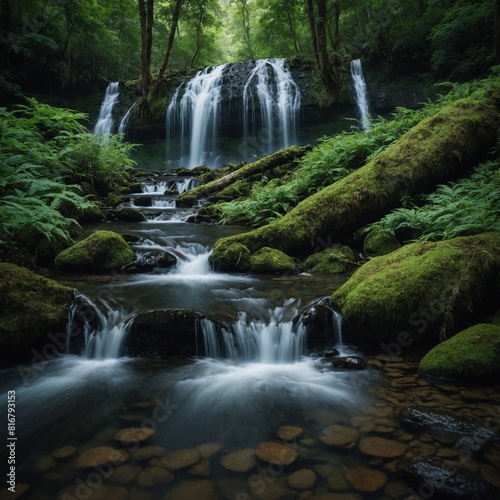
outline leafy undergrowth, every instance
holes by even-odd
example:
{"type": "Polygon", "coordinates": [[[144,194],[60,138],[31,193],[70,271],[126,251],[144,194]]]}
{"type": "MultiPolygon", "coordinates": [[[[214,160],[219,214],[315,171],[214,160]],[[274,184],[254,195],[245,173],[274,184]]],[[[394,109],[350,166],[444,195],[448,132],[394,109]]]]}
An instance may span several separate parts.
{"type": "Polygon", "coordinates": [[[367,132],[359,131],[344,132],[332,137],[325,137],[319,140],[319,144],[301,160],[301,165],[290,181],[281,185],[272,182],[268,185],[264,182],[254,186],[249,197],[244,200],[224,203],[220,205],[222,223],[230,224],[234,223],[260,227],[279,219],[307,197],[343,178],[375,157],[396,141],[405,133],[425,118],[434,115],[445,106],[461,98],[470,97],[479,100],[498,84],[498,79],[493,78],[485,80],[469,82],[465,84],[441,84],[450,87],[450,91],[435,102],[428,103],[418,110],[412,110],[397,107],[391,120],[379,118],[367,132]]]}

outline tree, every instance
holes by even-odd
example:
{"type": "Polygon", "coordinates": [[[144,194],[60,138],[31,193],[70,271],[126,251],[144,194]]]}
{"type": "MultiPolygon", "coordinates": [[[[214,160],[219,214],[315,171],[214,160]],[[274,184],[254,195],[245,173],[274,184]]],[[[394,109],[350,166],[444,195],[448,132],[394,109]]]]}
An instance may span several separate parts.
{"type": "Polygon", "coordinates": [[[140,78],[142,95],[145,96],[149,90],[151,85],[151,60],[153,36],[152,36],[154,13],[154,0],[138,0],[138,5],[140,22],[141,42],[141,73],[140,78]]]}

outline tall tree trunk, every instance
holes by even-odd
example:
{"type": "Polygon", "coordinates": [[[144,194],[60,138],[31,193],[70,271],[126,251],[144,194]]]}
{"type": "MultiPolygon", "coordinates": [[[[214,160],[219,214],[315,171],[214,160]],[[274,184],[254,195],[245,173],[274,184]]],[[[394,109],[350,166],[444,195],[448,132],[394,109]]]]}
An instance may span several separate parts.
{"type": "Polygon", "coordinates": [[[291,5],[285,0],[284,4],[283,6],[286,12],[288,24],[294,45],[295,53],[298,54],[302,53],[302,48],[300,42],[297,37],[296,32],[292,18],[290,14],[289,8],[287,8],[291,5]]]}
{"type": "Polygon", "coordinates": [[[316,23],[317,37],[319,68],[320,75],[323,82],[327,89],[333,90],[336,88],[336,84],[334,75],[328,52],[327,35],[327,17],[326,0],[316,0],[318,8],[318,15],[316,23]]]}
{"type": "Polygon", "coordinates": [[[205,11],[204,5],[202,0],[197,0],[199,10],[199,14],[196,25],[196,49],[191,61],[191,68],[194,68],[196,64],[200,54],[201,48],[201,44],[202,24],[204,19],[205,11]]]}
{"type": "Polygon", "coordinates": [[[495,63],[500,65],[500,0],[496,0],[495,7],[495,30],[494,45],[494,49],[495,63]]]}
{"type": "Polygon", "coordinates": [[[145,98],[151,86],[151,64],[152,42],[153,15],[154,11],[154,0],[138,0],[138,4],[140,20],[141,38],[141,89],[142,97],[145,98]]]}
{"type": "Polygon", "coordinates": [[[313,50],[316,62],[318,68],[320,67],[320,63],[319,50],[316,29],[316,16],[315,11],[314,4],[313,0],[307,0],[307,9],[310,31],[312,44],[313,46],[313,50]]]}
{"type": "Polygon", "coordinates": [[[184,0],[176,0],[173,13],[172,18],[167,44],[163,59],[159,71],[157,78],[152,88],[152,94],[154,95],[158,89],[163,79],[169,60],[177,28],[181,10],[184,0]]]}

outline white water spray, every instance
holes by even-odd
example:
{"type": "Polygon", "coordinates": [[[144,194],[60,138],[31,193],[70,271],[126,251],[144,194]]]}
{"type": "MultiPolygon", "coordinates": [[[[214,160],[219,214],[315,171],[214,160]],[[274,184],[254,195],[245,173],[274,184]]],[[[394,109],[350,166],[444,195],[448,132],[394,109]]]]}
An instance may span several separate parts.
{"type": "Polygon", "coordinates": [[[368,104],[367,89],[363,74],[361,60],[357,59],[351,61],[350,69],[356,95],[356,104],[357,104],[360,116],[360,122],[364,130],[368,130],[370,126],[369,109],[368,104]]]}
{"type": "Polygon", "coordinates": [[[96,124],[94,128],[94,134],[111,134],[114,122],[112,116],[112,110],[119,96],[119,82],[113,82],[108,85],[105,94],[104,99],[101,105],[99,116],[96,124]]]}

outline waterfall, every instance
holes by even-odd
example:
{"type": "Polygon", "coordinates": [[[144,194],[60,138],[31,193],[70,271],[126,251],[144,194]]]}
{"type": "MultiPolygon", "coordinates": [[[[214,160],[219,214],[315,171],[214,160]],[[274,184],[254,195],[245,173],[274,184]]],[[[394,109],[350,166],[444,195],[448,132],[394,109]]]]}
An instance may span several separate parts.
{"type": "Polygon", "coordinates": [[[134,103],[129,109],[123,117],[120,122],[118,129],[118,133],[120,134],[125,133],[131,114],[138,102],[139,101],[135,101],[134,103]]]}
{"type": "Polygon", "coordinates": [[[116,103],[119,95],[119,82],[111,82],[106,89],[104,99],[101,105],[99,116],[96,124],[94,128],[94,134],[111,134],[113,125],[112,111],[113,107],[116,103]]]}
{"type": "Polygon", "coordinates": [[[243,91],[243,108],[244,138],[246,147],[251,137],[255,138],[260,135],[260,140],[264,142],[263,146],[264,152],[268,154],[275,150],[289,146],[295,140],[296,124],[301,102],[301,95],[299,89],[285,65],[285,59],[267,59],[256,61],[255,67],[246,81],[243,91]],[[256,105],[257,101],[260,109],[260,130],[256,118],[256,105]]]}
{"type": "Polygon", "coordinates": [[[370,127],[370,123],[368,105],[367,89],[362,70],[361,59],[351,60],[350,69],[356,95],[356,102],[360,116],[360,122],[364,130],[368,130],[370,127]]]}
{"type": "Polygon", "coordinates": [[[141,187],[142,193],[147,194],[164,194],[166,190],[175,189],[179,194],[194,188],[199,185],[198,179],[190,177],[182,180],[174,181],[166,182],[168,181],[163,181],[153,184],[143,183],[141,187]]]}

